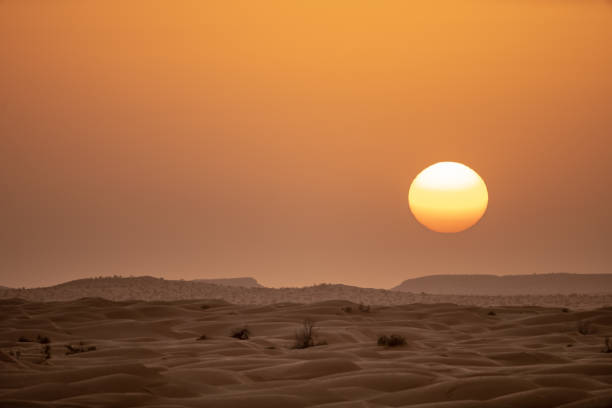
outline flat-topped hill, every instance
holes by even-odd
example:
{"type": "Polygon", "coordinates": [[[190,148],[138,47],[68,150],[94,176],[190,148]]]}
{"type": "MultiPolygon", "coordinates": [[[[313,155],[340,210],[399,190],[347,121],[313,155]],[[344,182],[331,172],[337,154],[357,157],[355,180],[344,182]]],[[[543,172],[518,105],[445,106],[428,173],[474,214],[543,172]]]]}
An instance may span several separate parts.
{"type": "Polygon", "coordinates": [[[535,295],[612,293],[612,274],[571,274],[560,273],[556,274],[510,275],[501,276],[495,275],[434,275],[406,280],[391,290],[420,293],[466,295],[535,295]]]}

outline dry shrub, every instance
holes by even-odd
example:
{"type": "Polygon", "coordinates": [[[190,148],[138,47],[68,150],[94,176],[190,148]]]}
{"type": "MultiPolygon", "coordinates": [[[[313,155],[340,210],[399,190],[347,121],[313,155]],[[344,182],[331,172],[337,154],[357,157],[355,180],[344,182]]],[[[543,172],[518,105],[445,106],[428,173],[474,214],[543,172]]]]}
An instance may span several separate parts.
{"type": "Polygon", "coordinates": [[[50,359],[51,357],[51,346],[48,344],[42,344],[41,348],[41,352],[43,360],[44,361],[46,361],[50,359]]]}
{"type": "Polygon", "coordinates": [[[39,334],[36,341],[41,344],[47,344],[51,343],[51,339],[49,337],[42,335],[39,334]]]}
{"type": "Polygon", "coordinates": [[[248,340],[251,334],[250,330],[248,328],[244,327],[242,328],[236,328],[231,331],[231,337],[236,338],[242,340],[248,340]]]}
{"type": "Polygon", "coordinates": [[[304,349],[310,347],[324,345],[328,343],[324,340],[317,342],[315,340],[315,323],[309,319],[305,319],[302,324],[302,328],[296,331],[294,349],[304,349]]]}
{"type": "Polygon", "coordinates": [[[595,332],[589,321],[583,321],[581,320],[577,322],[577,329],[580,334],[585,335],[591,334],[595,332]]]}
{"type": "MultiPolygon", "coordinates": [[[[371,310],[370,305],[365,305],[362,303],[360,303],[357,308],[358,311],[364,313],[369,313],[371,310]]],[[[342,307],[341,310],[346,313],[353,313],[353,308],[350,306],[344,306],[346,307],[342,307]]]]}
{"type": "Polygon", "coordinates": [[[308,319],[304,319],[302,328],[296,331],[295,340],[295,344],[293,348],[298,349],[302,349],[314,346],[314,322],[308,319]]]}
{"type": "Polygon", "coordinates": [[[406,338],[400,335],[392,334],[390,336],[384,335],[379,337],[377,342],[379,346],[391,347],[395,347],[402,346],[406,345],[406,338]]]}
{"type": "Polygon", "coordinates": [[[370,305],[365,305],[362,303],[360,303],[358,307],[360,312],[369,313],[370,311],[370,305]]]}
{"type": "Polygon", "coordinates": [[[93,351],[97,350],[97,346],[86,346],[82,341],[77,345],[73,345],[69,344],[64,346],[67,348],[66,355],[70,355],[80,353],[93,351]]]}
{"type": "Polygon", "coordinates": [[[604,353],[612,353],[612,343],[610,339],[610,337],[606,336],[604,340],[604,349],[601,351],[604,353]]]}

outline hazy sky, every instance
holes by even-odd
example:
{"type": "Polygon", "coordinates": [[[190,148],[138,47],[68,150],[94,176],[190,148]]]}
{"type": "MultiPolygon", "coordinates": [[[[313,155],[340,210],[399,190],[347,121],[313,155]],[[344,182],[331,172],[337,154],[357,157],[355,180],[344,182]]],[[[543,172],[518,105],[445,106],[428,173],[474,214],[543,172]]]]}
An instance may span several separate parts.
{"type": "Polygon", "coordinates": [[[0,286],[39,286],[92,275],[154,275],[171,279],[252,276],[269,287],[335,282],[372,287],[392,287],[407,278],[435,273],[487,273],[612,272],[612,5],[605,1],[249,1],[42,1],[0,0],[0,286]],[[450,235],[429,232],[411,216],[406,197],[412,179],[427,165],[447,160],[465,163],[481,174],[489,189],[489,209],[480,223],[466,232],[450,235]]]}

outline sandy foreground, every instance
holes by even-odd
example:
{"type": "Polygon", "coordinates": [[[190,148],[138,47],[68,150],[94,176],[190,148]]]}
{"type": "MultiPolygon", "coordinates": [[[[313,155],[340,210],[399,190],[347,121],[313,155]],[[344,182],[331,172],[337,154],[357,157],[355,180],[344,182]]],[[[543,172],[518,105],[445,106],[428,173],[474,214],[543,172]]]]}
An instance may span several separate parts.
{"type": "Polygon", "coordinates": [[[532,306],[486,308],[448,304],[414,304],[399,306],[371,307],[369,311],[347,301],[330,301],[308,304],[287,303],[258,306],[231,305],[222,301],[120,302],[89,298],[65,302],[39,303],[13,299],[0,301],[0,407],[19,407],[347,407],[517,407],[612,408],[612,353],[603,353],[605,335],[612,335],[612,307],[577,311],[532,306]],[[315,342],[328,344],[294,350],[295,335],[306,318],[315,321],[315,342]],[[396,347],[377,346],[378,336],[392,334],[404,335],[407,345],[396,347]],[[231,329],[246,327],[252,333],[248,341],[230,337],[231,329]],[[38,335],[50,338],[49,359],[44,360],[45,344],[17,340],[36,340],[38,335]]]}

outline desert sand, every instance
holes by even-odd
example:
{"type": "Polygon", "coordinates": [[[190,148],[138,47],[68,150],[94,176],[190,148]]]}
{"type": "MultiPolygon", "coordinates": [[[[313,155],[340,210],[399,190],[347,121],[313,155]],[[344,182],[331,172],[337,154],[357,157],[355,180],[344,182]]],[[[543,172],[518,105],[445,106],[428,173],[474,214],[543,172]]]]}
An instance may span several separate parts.
{"type": "Polygon", "coordinates": [[[612,407],[612,353],[603,353],[605,336],[612,335],[612,307],[576,311],[534,306],[481,307],[443,303],[361,307],[357,304],[340,300],[304,304],[234,305],[221,300],[190,300],[169,302],[115,301],[86,297],[79,300],[43,303],[17,299],[0,300],[0,406],[5,407],[318,407],[399,407],[440,408],[444,407],[601,408],[612,407]],[[315,322],[315,346],[295,350],[295,336],[306,318],[315,322]],[[381,335],[403,335],[407,344],[395,347],[378,346],[377,341],[381,335]],[[251,336],[245,340],[229,337],[235,328],[247,328],[251,336]],[[35,340],[49,338],[48,345],[20,340],[35,340]]]}

